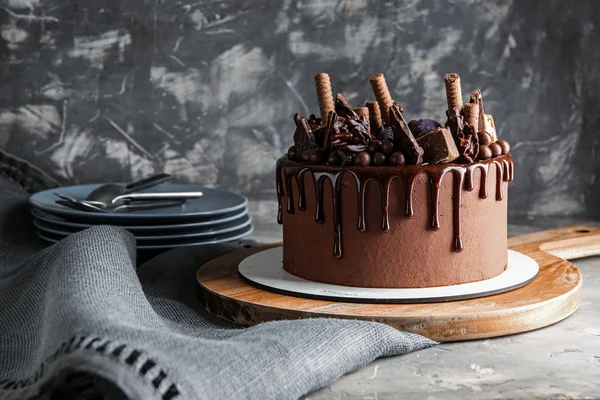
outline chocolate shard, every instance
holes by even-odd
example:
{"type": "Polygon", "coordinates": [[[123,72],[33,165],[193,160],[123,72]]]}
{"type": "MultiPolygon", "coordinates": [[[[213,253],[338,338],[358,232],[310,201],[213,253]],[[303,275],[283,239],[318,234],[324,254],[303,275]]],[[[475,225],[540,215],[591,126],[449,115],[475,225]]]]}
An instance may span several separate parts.
{"type": "Polygon", "coordinates": [[[317,147],[316,141],[309,124],[308,120],[297,113],[294,116],[294,120],[296,125],[296,129],[293,137],[295,146],[298,152],[317,147]]]}
{"type": "Polygon", "coordinates": [[[470,163],[476,160],[479,149],[479,143],[477,135],[476,128],[470,126],[466,123],[458,108],[454,108],[450,110],[447,110],[448,126],[454,138],[456,146],[459,152],[460,156],[456,161],[459,163],[470,163]]]}
{"type": "Polygon", "coordinates": [[[340,117],[347,118],[358,119],[358,115],[354,112],[353,108],[349,104],[344,97],[344,96],[338,93],[336,97],[335,104],[335,111],[340,117]]]}
{"type": "Polygon", "coordinates": [[[402,151],[406,158],[407,164],[419,165],[423,163],[424,150],[422,148],[417,142],[410,130],[405,120],[402,115],[401,108],[395,103],[390,107],[389,116],[390,124],[393,130],[394,136],[394,141],[397,147],[402,151]]]}
{"type": "Polygon", "coordinates": [[[417,143],[424,149],[424,161],[433,164],[449,163],[457,159],[460,155],[452,135],[449,130],[442,128],[435,128],[424,133],[417,139],[417,143]]]}
{"type": "Polygon", "coordinates": [[[337,114],[333,111],[330,111],[328,115],[327,123],[325,126],[325,132],[324,134],[325,138],[322,149],[327,153],[331,152],[332,144],[335,138],[335,131],[334,126],[338,118],[337,114]]]}

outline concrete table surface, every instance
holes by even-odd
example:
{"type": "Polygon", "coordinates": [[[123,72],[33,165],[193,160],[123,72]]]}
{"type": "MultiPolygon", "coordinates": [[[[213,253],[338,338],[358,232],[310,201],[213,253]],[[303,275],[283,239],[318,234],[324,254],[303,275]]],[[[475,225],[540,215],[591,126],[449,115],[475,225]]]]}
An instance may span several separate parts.
{"type": "MultiPolygon", "coordinates": [[[[572,316],[554,325],[534,331],[510,336],[481,340],[441,344],[432,348],[401,356],[375,360],[372,364],[347,375],[328,387],[307,395],[305,400],[340,399],[465,399],[470,398],[487,399],[542,398],[600,398],[600,256],[572,261],[583,274],[582,305],[572,316]]],[[[567,225],[578,224],[600,227],[598,222],[565,218],[510,220],[509,231],[511,236],[567,225]]],[[[269,238],[273,241],[281,240],[279,231],[273,225],[259,226],[256,237],[263,240],[269,238]]]]}

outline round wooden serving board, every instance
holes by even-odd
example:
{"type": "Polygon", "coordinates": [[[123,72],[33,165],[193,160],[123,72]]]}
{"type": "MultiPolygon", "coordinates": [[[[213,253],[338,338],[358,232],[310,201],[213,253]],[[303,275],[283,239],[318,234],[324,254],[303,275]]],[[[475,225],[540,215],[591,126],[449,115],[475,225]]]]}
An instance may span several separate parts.
{"type": "Polygon", "coordinates": [[[600,254],[600,229],[581,226],[572,226],[515,237],[509,239],[509,247],[532,258],[539,264],[540,270],[536,279],[522,288],[505,293],[477,299],[435,303],[411,304],[373,304],[340,302],[310,299],[275,293],[253,286],[238,274],[238,264],[245,258],[254,253],[279,244],[239,250],[212,260],[197,270],[198,300],[206,310],[224,319],[246,326],[274,320],[326,317],[357,319],[381,322],[392,326],[400,330],[418,333],[438,341],[452,341],[485,338],[524,332],[553,324],[567,317],[577,309],[581,302],[581,274],[573,264],[565,260],[600,254]]]}

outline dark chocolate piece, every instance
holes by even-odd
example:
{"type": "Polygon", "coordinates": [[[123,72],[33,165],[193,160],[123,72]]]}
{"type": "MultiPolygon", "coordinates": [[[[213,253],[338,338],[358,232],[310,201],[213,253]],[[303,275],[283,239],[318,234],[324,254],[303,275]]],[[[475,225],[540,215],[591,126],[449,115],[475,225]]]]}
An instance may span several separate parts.
{"type": "Polygon", "coordinates": [[[345,118],[349,118],[350,117],[355,119],[359,119],[358,115],[354,112],[353,107],[349,105],[344,96],[338,93],[336,97],[335,104],[335,112],[339,115],[345,118]]]}
{"type": "Polygon", "coordinates": [[[446,112],[448,118],[447,125],[454,138],[456,146],[461,156],[455,161],[459,163],[471,163],[476,160],[479,149],[479,144],[478,137],[474,129],[464,122],[464,119],[460,112],[461,111],[456,107],[446,112]]]}
{"type": "Polygon", "coordinates": [[[307,119],[303,117],[302,118],[297,112],[294,116],[294,120],[296,125],[296,129],[293,136],[295,145],[298,152],[302,152],[306,149],[311,149],[316,147],[316,142],[311,130],[307,119]]]}
{"type": "Polygon", "coordinates": [[[424,149],[424,161],[433,164],[449,163],[455,160],[460,156],[452,135],[449,130],[439,127],[424,133],[417,139],[417,143],[424,149]]]}
{"type": "Polygon", "coordinates": [[[394,141],[397,147],[404,153],[408,165],[409,164],[418,165],[422,164],[424,151],[417,142],[407,125],[407,124],[402,115],[400,107],[395,104],[390,109],[390,123],[393,129],[394,137],[394,141]]]}

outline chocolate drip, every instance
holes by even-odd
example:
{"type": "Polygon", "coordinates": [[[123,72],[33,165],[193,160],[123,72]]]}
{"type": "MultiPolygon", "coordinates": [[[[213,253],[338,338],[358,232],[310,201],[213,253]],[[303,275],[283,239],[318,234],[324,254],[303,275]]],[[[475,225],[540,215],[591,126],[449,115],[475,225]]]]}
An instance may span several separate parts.
{"type": "MultiPolygon", "coordinates": [[[[454,245],[454,250],[457,252],[461,252],[464,248],[461,235],[461,215],[462,193],[463,179],[464,181],[465,174],[464,170],[453,170],[454,176],[454,196],[453,213],[454,245]]],[[[470,172],[470,169],[465,170],[470,172]]]]}
{"type": "Polygon", "coordinates": [[[299,196],[298,203],[298,209],[302,211],[306,210],[305,192],[304,185],[304,176],[309,169],[307,168],[303,168],[298,174],[297,180],[298,190],[298,198],[299,196]]]}
{"type": "Polygon", "coordinates": [[[385,232],[390,230],[389,213],[390,190],[392,182],[397,178],[402,180],[405,190],[405,216],[410,219],[414,214],[412,199],[415,179],[422,173],[428,174],[431,193],[430,205],[431,219],[431,229],[436,230],[440,229],[439,212],[439,200],[442,181],[447,172],[451,172],[453,176],[453,213],[454,251],[459,252],[464,249],[461,233],[461,207],[463,190],[470,192],[474,190],[474,175],[476,168],[481,170],[479,198],[483,199],[487,198],[487,182],[490,166],[496,165],[496,201],[503,200],[502,183],[513,181],[513,162],[511,156],[502,156],[497,158],[468,165],[447,164],[442,165],[411,166],[380,168],[376,169],[377,174],[373,173],[374,167],[359,168],[351,167],[344,169],[323,165],[307,166],[288,161],[285,156],[278,161],[276,182],[278,199],[278,222],[282,224],[282,199],[287,193],[287,213],[294,214],[292,179],[296,179],[298,187],[298,209],[302,211],[306,210],[304,179],[306,172],[310,172],[315,189],[316,201],[315,221],[322,224],[325,220],[323,192],[325,181],[329,181],[332,192],[334,242],[334,258],[342,258],[341,193],[343,175],[348,174],[354,178],[357,190],[358,210],[357,230],[366,231],[365,210],[365,200],[367,184],[372,181],[379,185],[381,192],[381,229],[385,232]]]}
{"type": "Polygon", "coordinates": [[[412,193],[414,185],[414,182],[417,176],[416,174],[406,176],[403,180],[405,188],[405,198],[406,196],[405,205],[405,214],[406,218],[413,218],[414,214],[412,199],[412,193]]]}

